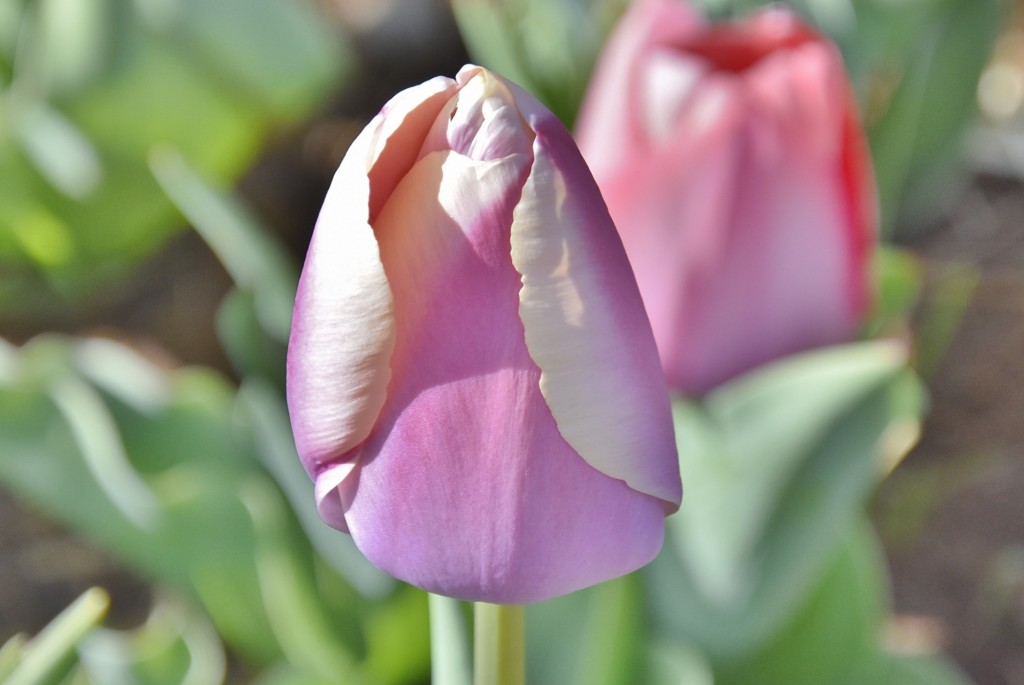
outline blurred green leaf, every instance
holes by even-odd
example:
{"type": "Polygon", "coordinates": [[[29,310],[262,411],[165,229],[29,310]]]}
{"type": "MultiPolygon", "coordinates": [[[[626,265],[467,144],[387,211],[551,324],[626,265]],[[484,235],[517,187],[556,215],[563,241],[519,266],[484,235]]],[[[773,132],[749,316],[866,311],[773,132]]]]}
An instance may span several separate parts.
{"type": "Polygon", "coordinates": [[[920,299],[922,287],[923,270],[919,261],[913,254],[890,246],[883,245],[876,251],[873,266],[873,279],[876,284],[877,293],[873,311],[868,322],[864,327],[866,332],[863,338],[870,339],[889,334],[905,334],[914,308],[920,299]]]}
{"type": "Polygon", "coordinates": [[[216,191],[195,172],[176,151],[161,147],[150,155],[150,165],[161,186],[217,255],[239,287],[253,294],[257,317],[263,328],[276,341],[287,342],[298,276],[297,271],[286,256],[286,252],[257,221],[243,204],[224,192],[216,191]]]}
{"type": "Polygon", "coordinates": [[[181,6],[175,15],[179,23],[171,31],[199,61],[210,66],[211,78],[220,85],[239,95],[245,94],[273,117],[292,119],[297,112],[307,112],[321,101],[326,86],[336,86],[342,77],[347,56],[343,39],[311,2],[292,0],[178,0],[181,6]]]}
{"type": "Polygon", "coordinates": [[[714,685],[714,675],[710,664],[701,652],[691,646],[670,644],[666,641],[662,640],[651,645],[649,652],[649,685],[714,685]]]}
{"type": "Polygon", "coordinates": [[[103,619],[109,606],[109,598],[105,592],[97,588],[93,588],[82,595],[22,648],[22,660],[3,681],[3,685],[47,685],[59,683],[69,669],[69,660],[74,660],[76,648],[89,631],[103,619]]]}
{"type": "Polygon", "coordinates": [[[24,653],[25,647],[28,641],[27,637],[22,634],[16,634],[0,647],[0,683],[4,682],[7,677],[12,673],[24,657],[24,653]]]}
{"type": "Polygon", "coordinates": [[[203,176],[220,185],[231,181],[252,161],[268,131],[302,120],[347,73],[348,45],[308,0],[40,0],[32,3],[6,2],[0,18],[0,85],[10,85],[0,92],[0,247],[0,316],[28,319],[94,292],[94,285],[108,285],[180,229],[180,218],[148,172],[147,157],[154,146],[169,146],[181,151],[203,176]],[[48,240],[34,238],[42,225],[48,240]],[[44,242],[60,246],[55,252],[45,248],[44,242]]]}
{"type": "Polygon", "coordinates": [[[981,277],[979,269],[971,264],[940,265],[936,269],[938,276],[921,308],[916,327],[917,368],[926,379],[932,377],[937,371],[969,307],[981,277]]]}
{"type": "Polygon", "coordinates": [[[16,135],[25,153],[40,174],[56,188],[68,196],[80,200],[89,196],[101,182],[102,169],[98,154],[88,139],[68,120],[56,110],[41,103],[34,103],[30,110],[17,112],[13,121],[16,135]]]}
{"type": "Polygon", "coordinates": [[[718,659],[751,653],[793,614],[858,515],[874,484],[916,440],[922,399],[920,386],[906,368],[905,352],[897,343],[876,342],[825,349],[791,357],[752,372],[712,391],[701,406],[680,399],[674,403],[681,469],[688,488],[687,505],[668,522],[668,548],[650,568],[657,620],[676,635],[694,642],[718,659]]]}
{"type": "Polygon", "coordinates": [[[107,685],[129,684],[134,685],[215,685],[224,681],[227,668],[226,657],[217,634],[205,618],[184,602],[161,595],[144,624],[132,630],[95,629],[83,640],[79,648],[81,664],[91,683],[107,685]]]}
{"type": "Polygon", "coordinates": [[[643,682],[648,638],[643,606],[643,591],[639,575],[633,574],[564,596],[527,607],[527,641],[528,681],[540,683],[563,683],[567,685],[610,685],[614,683],[643,682]]]}
{"type": "Polygon", "coordinates": [[[720,666],[716,685],[819,685],[872,685],[876,680],[862,680],[856,677],[860,664],[874,658],[884,615],[888,602],[888,590],[883,553],[868,523],[862,520],[850,531],[831,564],[805,602],[782,630],[778,631],[753,657],[720,666]]]}
{"type": "Polygon", "coordinates": [[[463,38],[474,61],[498,72],[520,85],[543,101],[570,129],[585,91],[591,71],[607,34],[627,3],[623,0],[598,0],[591,2],[580,0],[453,0],[452,6],[463,38]]]}
{"type": "Polygon", "coordinates": [[[256,298],[252,293],[237,287],[229,291],[221,302],[216,315],[216,327],[218,338],[234,369],[243,377],[261,377],[271,381],[280,392],[285,388],[286,352],[286,343],[271,336],[260,323],[256,305],[256,298]]]}
{"type": "Polygon", "coordinates": [[[355,685],[363,682],[354,659],[342,636],[334,630],[325,607],[316,594],[316,587],[310,567],[302,563],[302,554],[296,549],[287,518],[287,512],[278,492],[262,479],[252,477],[243,486],[242,496],[259,534],[255,557],[262,594],[272,628],[287,659],[309,673],[355,685]]]}
{"type": "Polygon", "coordinates": [[[247,430],[251,432],[258,457],[275,479],[287,497],[310,541],[324,559],[366,597],[379,598],[390,592],[396,585],[394,579],[379,571],[358,551],[351,537],[329,527],[320,517],[316,508],[312,481],[303,469],[294,445],[285,405],[281,395],[266,383],[257,379],[244,381],[238,396],[239,409],[247,430]]]}
{"type": "Polygon", "coordinates": [[[49,394],[72,433],[85,464],[104,494],[124,518],[141,530],[150,530],[158,524],[160,506],[154,494],[133,467],[125,451],[118,428],[99,395],[89,385],[69,375],[53,385],[49,390],[49,394]]]}
{"type": "Polygon", "coordinates": [[[363,621],[367,642],[366,674],[374,681],[386,685],[421,683],[429,679],[430,669],[429,619],[426,593],[410,586],[400,586],[398,591],[376,605],[374,611],[366,615],[363,621]]]}
{"type": "Polygon", "coordinates": [[[953,664],[942,658],[931,656],[904,656],[890,655],[884,660],[884,664],[879,674],[879,679],[874,682],[892,685],[970,685],[971,680],[953,664]]]}
{"type": "Polygon", "coordinates": [[[883,91],[880,117],[869,110],[870,140],[880,194],[883,231],[891,237],[899,225],[908,230],[906,220],[923,211],[934,211],[942,183],[948,183],[966,127],[976,114],[976,90],[981,71],[988,58],[1003,12],[1002,0],[936,0],[901,4],[875,0],[858,4],[859,36],[871,32],[894,46],[887,54],[876,57],[875,91],[883,91]]]}
{"type": "MultiPolygon", "coordinates": [[[[272,661],[280,652],[265,614],[254,560],[256,543],[251,521],[237,494],[238,485],[261,470],[235,432],[233,392],[223,379],[197,369],[163,373],[168,391],[165,403],[139,408],[90,385],[74,371],[75,348],[71,341],[53,337],[36,339],[20,351],[17,372],[0,387],[0,479],[8,488],[106,547],[141,572],[201,599],[224,637],[257,664],[272,661]],[[122,481],[137,483],[156,513],[139,521],[125,515],[124,493],[109,497],[122,481]],[[118,452],[115,471],[110,471],[112,455],[102,450],[118,452]],[[54,387],[60,388],[61,401],[50,399],[54,387]]],[[[138,365],[140,358],[129,350],[123,358],[138,365]]],[[[107,349],[107,363],[116,364],[116,355],[107,349]]]]}
{"type": "Polygon", "coordinates": [[[264,671],[253,681],[252,685],[335,685],[336,680],[307,673],[298,669],[292,664],[281,662],[264,671]]]}

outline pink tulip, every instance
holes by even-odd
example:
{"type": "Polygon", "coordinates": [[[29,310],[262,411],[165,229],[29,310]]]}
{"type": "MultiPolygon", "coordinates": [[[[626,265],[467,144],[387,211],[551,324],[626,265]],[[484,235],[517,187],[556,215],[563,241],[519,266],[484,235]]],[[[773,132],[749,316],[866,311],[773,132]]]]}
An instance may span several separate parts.
{"type": "Polygon", "coordinates": [[[876,227],[874,188],[864,142],[840,56],[834,46],[804,26],[792,12],[780,7],[768,8],[736,24],[709,25],[679,0],[637,0],[609,42],[597,68],[579,118],[578,141],[604,195],[635,270],[670,386],[685,392],[701,392],[758,365],[787,354],[849,339],[869,305],[868,260],[876,227]]]}
{"type": "Polygon", "coordinates": [[[664,516],[678,508],[681,492],[667,392],[651,331],[626,256],[596,186],[571,137],[554,116],[523,91],[479,67],[466,66],[454,80],[439,77],[396,95],[354,142],[336,173],[313,235],[297,295],[288,358],[288,400],[298,452],[313,480],[320,512],[329,524],[350,534],[366,556],[384,571],[424,589],[462,599],[507,603],[537,602],[630,572],[649,562],[662,546],[664,516]]]}

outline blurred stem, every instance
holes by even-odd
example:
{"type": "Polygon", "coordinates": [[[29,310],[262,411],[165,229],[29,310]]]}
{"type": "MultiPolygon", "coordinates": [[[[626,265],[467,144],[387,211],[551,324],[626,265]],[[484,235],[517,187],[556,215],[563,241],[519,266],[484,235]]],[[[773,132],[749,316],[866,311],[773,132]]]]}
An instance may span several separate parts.
{"type": "Polygon", "coordinates": [[[429,602],[429,614],[431,641],[431,658],[432,682],[448,685],[470,685],[469,656],[466,648],[464,623],[459,601],[454,599],[438,595],[428,594],[429,602]]]}
{"type": "Polygon", "coordinates": [[[497,605],[479,602],[475,604],[474,625],[474,649],[475,653],[474,668],[474,685],[523,685],[525,681],[525,615],[523,606],[513,605],[497,605]]]}

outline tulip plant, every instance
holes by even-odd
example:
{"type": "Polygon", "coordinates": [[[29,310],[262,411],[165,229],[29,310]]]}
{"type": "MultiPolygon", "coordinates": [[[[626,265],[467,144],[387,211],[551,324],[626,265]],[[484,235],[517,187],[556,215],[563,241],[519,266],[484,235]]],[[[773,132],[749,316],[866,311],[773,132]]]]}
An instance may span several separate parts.
{"type": "MultiPolygon", "coordinates": [[[[567,130],[530,95],[482,68],[467,65],[455,80],[438,78],[398,94],[356,140],[340,166],[320,216],[299,285],[288,355],[288,401],[299,454],[314,481],[319,511],[330,525],[351,533],[358,547],[381,569],[424,590],[460,599],[506,605],[541,601],[634,571],[655,558],[662,544],[665,516],[679,508],[681,487],[667,391],[650,328],[626,256],[596,186],[567,130]]],[[[477,635],[492,618],[500,627],[520,622],[502,617],[504,609],[479,609],[477,635]]]]}

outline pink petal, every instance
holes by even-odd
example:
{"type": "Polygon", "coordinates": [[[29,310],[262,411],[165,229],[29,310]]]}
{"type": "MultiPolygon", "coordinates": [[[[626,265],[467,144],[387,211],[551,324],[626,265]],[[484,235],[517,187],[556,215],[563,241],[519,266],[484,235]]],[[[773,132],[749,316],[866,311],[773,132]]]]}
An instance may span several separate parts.
{"type": "MultiPolygon", "coordinates": [[[[392,298],[370,222],[371,203],[382,204],[403,172],[403,165],[411,162],[408,144],[414,140],[413,156],[455,83],[448,79],[436,79],[396,96],[354,142],[335,175],[314,231],[297,292],[288,353],[288,401],[297,449],[308,472],[317,480],[321,495],[345,479],[358,455],[352,450],[367,437],[383,404],[390,375],[388,363],[394,344],[394,324],[391,311],[392,298]]],[[[333,525],[345,529],[341,512],[329,504],[321,512],[333,525]]]]}
{"type": "Polygon", "coordinates": [[[371,561],[391,574],[428,590],[469,600],[516,603],[540,600],[634,570],[654,557],[661,545],[664,512],[662,503],[594,470],[563,440],[539,390],[540,372],[526,351],[518,309],[519,275],[509,261],[509,233],[494,228],[509,225],[530,165],[530,157],[520,154],[482,163],[454,153],[427,153],[401,182],[377,221],[382,257],[394,291],[397,338],[388,398],[351,479],[341,484],[340,497],[355,542],[371,561]]]}
{"type": "Polygon", "coordinates": [[[643,77],[641,72],[647,51],[653,47],[683,40],[692,35],[703,25],[703,20],[690,6],[677,0],[636,0],[607,42],[595,69],[576,123],[576,138],[595,177],[600,179],[628,160],[638,144],[643,146],[645,122],[636,115],[635,102],[642,97],[643,77]]]}
{"type": "MultiPolygon", "coordinates": [[[[740,156],[733,173],[730,212],[715,229],[729,246],[692,275],[678,294],[674,333],[662,349],[667,371],[673,385],[699,392],[760,364],[791,353],[845,340],[851,335],[861,312],[850,296],[851,283],[864,281],[864,264],[853,262],[848,246],[851,223],[842,173],[843,75],[833,56],[820,44],[810,44],[769,56],[746,73],[746,100],[741,126],[732,135],[740,156]]],[[[709,159],[705,156],[677,162],[683,166],[698,167],[709,159]]]]}

